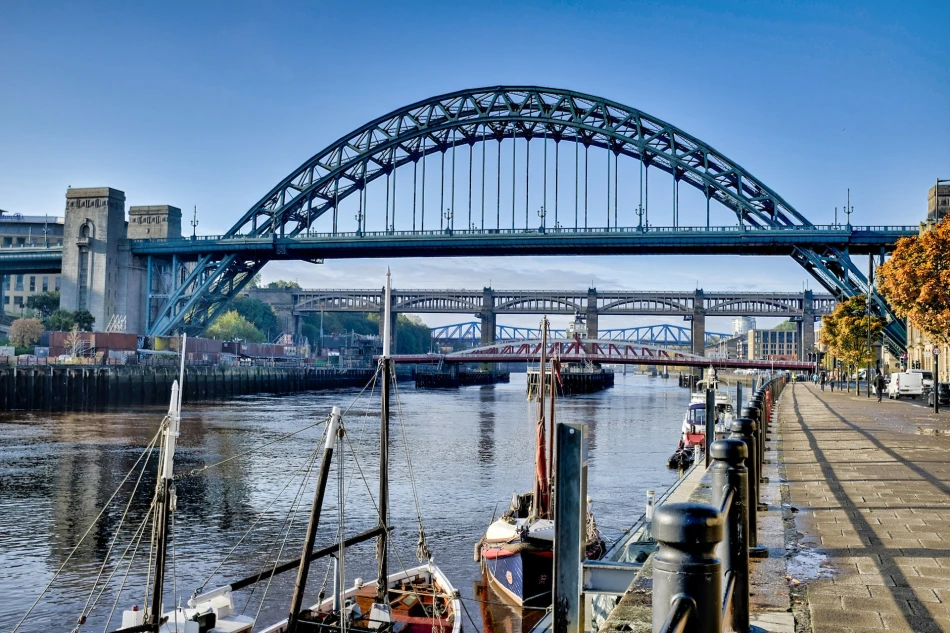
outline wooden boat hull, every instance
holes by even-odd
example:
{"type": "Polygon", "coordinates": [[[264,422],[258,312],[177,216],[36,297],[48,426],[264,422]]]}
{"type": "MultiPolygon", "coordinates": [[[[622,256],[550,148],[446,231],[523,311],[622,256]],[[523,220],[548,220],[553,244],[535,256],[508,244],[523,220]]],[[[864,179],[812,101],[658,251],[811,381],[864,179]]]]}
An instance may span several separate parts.
{"type": "MultiPolygon", "coordinates": [[[[436,565],[423,565],[405,571],[390,575],[387,582],[393,621],[399,627],[400,633],[461,633],[462,608],[458,592],[436,565]]],[[[339,625],[333,618],[333,598],[310,606],[301,622],[300,631],[339,631],[339,625]]],[[[348,588],[343,595],[344,604],[354,601],[361,613],[368,617],[376,595],[376,580],[348,588]]],[[[284,620],[263,629],[259,633],[285,633],[288,621],[284,620]]],[[[368,619],[364,618],[347,626],[347,630],[370,630],[368,619]]]]}

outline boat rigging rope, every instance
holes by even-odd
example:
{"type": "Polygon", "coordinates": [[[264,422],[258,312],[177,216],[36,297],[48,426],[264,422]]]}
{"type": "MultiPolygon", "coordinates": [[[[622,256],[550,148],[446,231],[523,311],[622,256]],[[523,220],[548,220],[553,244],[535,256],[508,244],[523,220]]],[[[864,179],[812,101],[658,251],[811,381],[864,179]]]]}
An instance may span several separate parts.
{"type": "MultiPolygon", "coordinates": [[[[180,607],[180,600],[177,588],[177,565],[176,542],[177,540],[175,536],[175,514],[171,512],[171,541],[172,551],[173,573],[173,597],[172,604],[174,610],[176,599],[180,607]]],[[[175,624],[175,633],[178,633],[178,619],[176,613],[175,624]]]]}
{"type": "Polygon", "coordinates": [[[174,480],[179,480],[185,478],[199,475],[210,469],[223,465],[231,461],[248,455],[258,451],[320,425],[326,423],[329,417],[327,417],[317,422],[280,436],[275,439],[242,452],[220,461],[208,465],[175,475],[174,480]]]}
{"type": "MultiPolygon", "coordinates": [[[[291,509],[288,522],[286,522],[286,532],[274,560],[274,564],[263,594],[256,614],[254,620],[258,621],[271,584],[284,549],[291,533],[293,524],[300,506],[301,501],[308,481],[313,472],[313,467],[320,452],[320,447],[319,443],[317,447],[313,452],[310,461],[310,467],[304,476],[293,503],[291,509]]],[[[278,538],[280,534],[278,531],[278,538]]]]}
{"type": "Polygon", "coordinates": [[[236,551],[237,549],[263,519],[266,515],[267,511],[278,501],[287,489],[302,472],[310,467],[311,460],[317,455],[316,449],[288,480],[284,486],[274,497],[261,511],[258,516],[224,558],[209,575],[194,591],[192,597],[199,595],[204,588],[236,551]]]}
{"type": "Polygon", "coordinates": [[[161,433],[161,428],[149,443],[143,450],[136,461],[102,508],[99,513],[91,523],[80,539],[67,556],[62,564],[18,623],[12,630],[11,633],[16,633],[38,604],[42,598],[65,568],[66,566],[95,526],[102,517],[118,493],[129,479],[138,466],[139,463],[150,450],[159,438],[161,433]]]}
{"type": "Polygon", "coordinates": [[[402,413],[401,401],[396,378],[394,373],[392,379],[394,392],[397,408],[397,414],[407,460],[408,471],[414,502],[418,527],[417,557],[420,562],[425,562],[431,560],[431,551],[429,550],[426,538],[417,488],[412,463],[404,420],[402,413]]]}
{"type": "MultiPolygon", "coordinates": [[[[111,610],[106,622],[104,629],[104,633],[109,631],[111,620],[114,614],[123,591],[134,562],[135,557],[144,534],[146,524],[151,517],[151,507],[137,530],[137,541],[135,533],[132,540],[135,540],[135,546],[132,550],[132,555],[122,581],[118,590],[111,610]]],[[[95,605],[103,594],[105,590],[105,585],[90,610],[90,614],[95,605]]],[[[120,556],[120,563],[132,545],[131,540],[121,558],[120,556]]],[[[118,564],[112,573],[114,574],[118,569],[118,564]]],[[[111,574],[109,580],[111,582],[111,574]]]]}
{"type": "Polygon", "coordinates": [[[150,459],[150,453],[148,458],[145,459],[139,472],[139,474],[117,526],[102,563],[82,609],[78,621],[77,630],[83,625],[91,612],[90,604],[107,565],[118,538],[136,494],[138,488],[141,482],[150,459]]]}

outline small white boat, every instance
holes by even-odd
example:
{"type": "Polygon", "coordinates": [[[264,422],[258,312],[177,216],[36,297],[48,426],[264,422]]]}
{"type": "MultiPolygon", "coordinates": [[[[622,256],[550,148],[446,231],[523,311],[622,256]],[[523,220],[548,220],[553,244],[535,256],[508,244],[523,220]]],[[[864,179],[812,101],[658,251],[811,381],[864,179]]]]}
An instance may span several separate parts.
{"type": "Polygon", "coordinates": [[[702,449],[705,445],[706,419],[706,391],[712,389],[714,393],[715,427],[716,434],[729,432],[731,423],[736,416],[734,402],[723,381],[720,381],[714,368],[710,367],[705,370],[704,378],[697,383],[698,390],[692,393],[689,405],[685,414],[682,426],[682,437],[679,448],[690,448],[698,446],[702,449]]]}

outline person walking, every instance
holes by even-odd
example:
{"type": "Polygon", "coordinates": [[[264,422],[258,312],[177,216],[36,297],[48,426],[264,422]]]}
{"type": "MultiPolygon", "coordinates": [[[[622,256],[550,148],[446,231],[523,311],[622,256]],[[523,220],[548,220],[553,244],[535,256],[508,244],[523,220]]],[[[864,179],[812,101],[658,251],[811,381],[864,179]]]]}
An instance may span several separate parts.
{"type": "Polygon", "coordinates": [[[819,375],[819,381],[822,392],[823,391],[825,390],[825,385],[827,376],[825,371],[822,371],[819,375]]]}
{"type": "Polygon", "coordinates": [[[878,402],[881,402],[882,400],[883,391],[885,386],[885,380],[883,375],[880,369],[878,369],[877,374],[874,380],[875,384],[876,393],[878,402]]]}
{"type": "Polygon", "coordinates": [[[836,379],[836,373],[832,371],[830,378],[830,389],[832,393],[834,392],[836,379]]]}

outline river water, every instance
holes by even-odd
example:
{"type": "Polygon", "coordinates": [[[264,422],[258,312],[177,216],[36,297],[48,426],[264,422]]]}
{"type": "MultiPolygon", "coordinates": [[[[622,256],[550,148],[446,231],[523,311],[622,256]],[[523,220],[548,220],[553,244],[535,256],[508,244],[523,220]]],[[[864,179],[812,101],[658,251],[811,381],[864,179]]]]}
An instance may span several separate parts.
{"type": "MultiPolygon", "coordinates": [[[[115,603],[110,631],[121,623],[121,610],[144,604],[149,527],[142,530],[141,546],[129,572],[128,556],[116,565],[144,519],[154,484],[156,455],[147,465],[135,498],[129,496],[141,471],[136,470],[67,563],[68,556],[156,433],[163,411],[155,408],[118,413],[59,414],[9,413],[0,414],[0,632],[10,632],[60,567],[64,568],[20,631],[71,631],[85,604],[95,605],[82,631],[103,631],[115,603]],[[92,590],[106,554],[109,558],[98,587],[113,574],[106,591],[92,590]]],[[[376,524],[379,394],[353,389],[277,397],[260,396],[186,407],[176,465],[178,473],[234,459],[179,481],[166,585],[166,609],[176,595],[185,600],[206,580],[205,591],[269,567],[277,555],[282,561],[298,557],[318,469],[313,468],[307,487],[301,488],[302,472],[320,444],[324,421],[332,406],[351,407],[344,420],[348,439],[344,442],[345,536],[351,536],[376,524]],[[286,537],[295,497],[302,500],[286,537]],[[307,426],[311,427],[281,442],[274,439],[307,426]]],[[[395,526],[390,571],[415,565],[419,531],[414,500],[417,495],[427,539],[436,561],[467,599],[464,604],[479,630],[500,628],[482,623],[485,604],[498,599],[478,589],[481,575],[472,550],[494,514],[504,511],[513,493],[529,491],[532,483],[536,405],[525,400],[525,374],[512,374],[512,383],[450,391],[419,391],[402,382],[394,399],[391,433],[391,524],[395,526]],[[417,492],[414,496],[406,454],[407,445],[417,492]]],[[[558,422],[588,422],[590,439],[589,492],[600,528],[608,540],[614,539],[642,513],[648,488],[663,492],[677,477],[664,464],[676,445],[689,391],[678,387],[675,379],[618,374],[615,388],[600,393],[558,400],[558,422]]],[[[237,594],[237,608],[267,624],[286,616],[295,573],[290,572],[237,594]]],[[[317,546],[335,541],[339,512],[339,469],[332,469],[317,546]]],[[[372,541],[347,550],[347,581],[375,577],[372,541]]],[[[308,605],[324,581],[327,562],[315,562],[310,575],[308,605]]],[[[466,615],[464,629],[474,628],[466,615]]]]}

